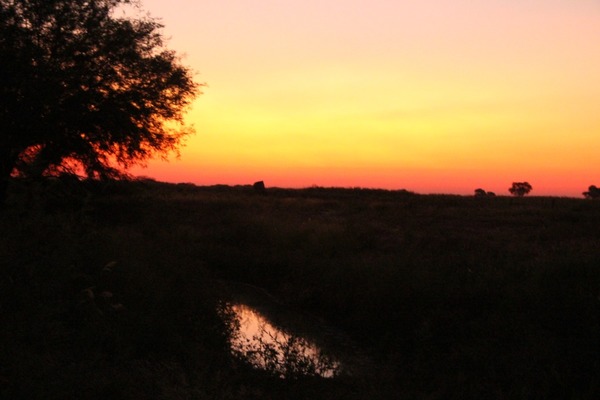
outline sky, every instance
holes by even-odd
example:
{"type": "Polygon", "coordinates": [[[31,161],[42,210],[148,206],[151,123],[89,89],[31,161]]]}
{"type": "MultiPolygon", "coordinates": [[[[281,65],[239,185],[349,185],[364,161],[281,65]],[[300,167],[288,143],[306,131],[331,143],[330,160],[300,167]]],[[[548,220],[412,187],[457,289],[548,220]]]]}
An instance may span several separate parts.
{"type": "Polygon", "coordinates": [[[196,134],[187,138],[178,158],[150,161],[145,169],[136,168],[131,172],[163,181],[237,185],[263,180],[267,186],[292,187],[324,186],[405,189],[421,193],[472,194],[477,187],[507,195],[512,181],[528,181],[533,186],[532,195],[580,196],[591,184],[600,184],[600,0],[237,0],[203,1],[193,0],[142,0],[142,8],[165,25],[163,31],[168,47],[182,55],[181,62],[194,70],[196,81],[207,84],[185,118],[196,129],[196,134]]]}

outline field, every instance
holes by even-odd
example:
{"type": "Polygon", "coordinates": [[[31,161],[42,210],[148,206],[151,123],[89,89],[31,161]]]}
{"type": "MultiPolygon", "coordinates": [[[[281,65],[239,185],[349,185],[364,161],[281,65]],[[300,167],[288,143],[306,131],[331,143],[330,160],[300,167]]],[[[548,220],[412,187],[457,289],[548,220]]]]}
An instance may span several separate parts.
{"type": "Polygon", "coordinates": [[[268,189],[262,194],[249,187],[197,187],[187,184],[172,185],[149,181],[113,182],[100,184],[55,181],[27,183],[12,181],[8,203],[0,216],[0,398],[15,399],[146,399],[336,399],[463,399],[467,398],[504,399],[596,399],[600,393],[600,201],[543,197],[506,197],[482,198],[359,189],[311,188],[300,190],[268,189]],[[351,375],[329,379],[300,375],[282,379],[266,371],[257,370],[230,355],[228,337],[230,330],[223,301],[228,291],[224,282],[244,283],[265,291],[292,311],[309,314],[344,332],[372,360],[372,367],[351,375]]]}

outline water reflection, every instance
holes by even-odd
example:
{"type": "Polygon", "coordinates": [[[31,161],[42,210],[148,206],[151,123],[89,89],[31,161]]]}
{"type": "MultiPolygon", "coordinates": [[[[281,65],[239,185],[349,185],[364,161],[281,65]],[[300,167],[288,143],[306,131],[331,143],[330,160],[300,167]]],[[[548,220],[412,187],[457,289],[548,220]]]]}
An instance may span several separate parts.
{"type": "Polygon", "coordinates": [[[304,338],[285,331],[275,326],[256,310],[244,304],[233,304],[229,306],[233,314],[234,327],[231,339],[231,347],[233,354],[244,359],[254,367],[263,369],[282,378],[287,378],[308,375],[325,377],[329,378],[337,375],[341,368],[341,364],[315,345],[304,338]]]}

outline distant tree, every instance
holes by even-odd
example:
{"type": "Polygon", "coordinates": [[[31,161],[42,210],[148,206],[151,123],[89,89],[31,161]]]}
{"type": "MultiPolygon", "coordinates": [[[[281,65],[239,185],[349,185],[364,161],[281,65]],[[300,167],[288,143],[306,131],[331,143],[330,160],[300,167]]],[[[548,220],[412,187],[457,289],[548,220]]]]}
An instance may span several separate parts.
{"type": "Polygon", "coordinates": [[[79,171],[92,178],[118,176],[124,167],[143,161],[156,154],[163,155],[178,148],[183,136],[193,131],[182,122],[184,111],[199,92],[199,85],[193,81],[190,70],[181,65],[176,54],[165,48],[160,30],[162,25],[150,17],[117,17],[118,8],[137,3],[131,0],[0,0],[0,205],[5,197],[7,184],[11,174],[40,176],[68,171],[79,171]]]}
{"type": "Polygon", "coordinates": [[[583,192],[584,197],[592,199],[595,199],[600,198],[600,188],[599,188],[594,185],[589,186],[589,187],[587,192],[583,192]]]}
{"type": "Polygon", "coordinates": [[[532,186],[527,182],[513,182],[511,187],[508,189],[511,194],[515,196],[522,197],[527,194],[532,190],[532,186]]]}
{"type": "Polygon", "coordinates": [[[474,196],[477,197],[495,197],[495,193],[490,191],[491,192],[486,192],[486,191],[480,188],[479,188],[475,190],[474,196]]]}

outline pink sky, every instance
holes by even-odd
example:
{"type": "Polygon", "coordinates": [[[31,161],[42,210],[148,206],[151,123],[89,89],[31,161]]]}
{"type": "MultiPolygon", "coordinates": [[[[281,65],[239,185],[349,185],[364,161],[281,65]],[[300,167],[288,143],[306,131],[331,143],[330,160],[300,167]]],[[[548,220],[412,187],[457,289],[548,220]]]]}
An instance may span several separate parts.
{"type": "Polygon", "coordinates": [[[202,184],[244,184],[263,179],[270,186],[301,187],[314,185],[401,188],[426,193],[472,193],[477,186],[505,195],[512,181],[528,180],[534,187],[532,194],[579,195],[591,184],[600,184],[600,159],[596,155],[600,140],[600,3],[591,0],[413,1],[372,0],[268,1],[243,0],[213,2],[144,0],[143,8],[163,21],[169,47],[184,55],[183,62],[197,72],[197,80],[208,84],[186,118],[197,130],[181,151],[180,159],[150,162],[147,169],[134,171],[161,180],[202,184]]]}

